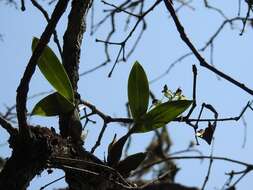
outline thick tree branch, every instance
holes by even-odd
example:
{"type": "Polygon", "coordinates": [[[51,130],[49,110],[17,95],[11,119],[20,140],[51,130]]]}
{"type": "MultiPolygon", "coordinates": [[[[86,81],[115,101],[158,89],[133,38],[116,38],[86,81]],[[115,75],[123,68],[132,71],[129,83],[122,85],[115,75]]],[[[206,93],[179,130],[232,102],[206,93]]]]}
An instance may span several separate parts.
{"type": "Polygon", "coordinates": [[[55,137],[49,129],[40,127],[33,127],[31,128],[33,135],[34,133],[34,138],[30,139],[27,141],[17,135],[10,138],[9,142],[12,149],[13,149],[11,157],[7,160],[0,174],[0,189],[17,190],[26,190],[29,185],[30,181],[38,174],[42,171],[45,166],[47,158],[51,152],[49,148],[52,148],[51,140],[55,139],[55,137]]]}
{"type": "Polygon", "coordinates": [[[72,84],[75,95],[75,101],[76,109],[72,113],[61,115],[59,119],[60,128],[61,136],[66,137],[71,136],[73,140],[77,142],[81,142],[82,125],[81,124],[77,107],[79,103],[80,98],[76,88],[78,88],[77,83],[79,79],[79,73],[78,73],[80,58],[80,52],[83,36],[84,31],[85,33],[86,26],[85,21],[87,12],[88,12],[91,1],[89,0],[83,1],[85,0],[72,0],[72,7],[68,19],[68,24],[67,29],[64,35],[63,56],[63,64],[66,70],[72,84]]]}

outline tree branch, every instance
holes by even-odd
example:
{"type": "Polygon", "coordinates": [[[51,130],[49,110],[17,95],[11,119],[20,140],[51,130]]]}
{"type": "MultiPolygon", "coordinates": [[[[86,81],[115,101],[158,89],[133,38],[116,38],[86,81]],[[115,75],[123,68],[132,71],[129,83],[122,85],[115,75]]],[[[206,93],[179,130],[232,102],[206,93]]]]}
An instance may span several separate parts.
{"type": "Polygon", "coordinates": [[[244,84],[239,82],[233,78],[217,69],[212,66],[205,61],[205,60],[200,54],[189,39],[186,34],[182,25],[179,20],[171,3],[167,0],[163,0],[165,5],[171,16],[176,26],[181,38],[190,49],[195,56],[199,61],[201,66],[202,66],[208,69],[216,74],[221,77],[235,85],[242,89],[248,93],[252,95],[253,95],[253,90],[249,88],[244,84]]]}
{"type": "MultiPolygon", "coordinates": [[[[47,21],[48,23],[50,20],[50,19],[46,10],[35,0],[31,0],[32,4],[41,12],[47,21]]],[[[54,37],[54,41],[56,44],[59,52],[61,56],[62,59],[62,52],[60,43],[58,37],[56,29],[53,33],[54,37]]]]}
{"type": "Polygon", "coordinates": [[[20,132],[30,133],[30,130],[27,124],[26,111],[27,113],[26,104],[27,100],[27,96],[29,89],[29,84],[36,67],[37,63],[37,62],[45,47],[49,41],[52,34],[55,30],[55,28],[58,22],[65,10],[68,4],[69,0],[62,0],[57,3],[57,4],[52,14],[50,21],[42,34],[38,44],[35,49],[28,63],[22,78],[19,85],[17,89],[16,103],[17,117],[19,125],[20,132]]]}
{"type": "Polygon", "coordinates": [[[12,123],[10,123],[6,120],[0,116],[0,124],[10,135],[14,135],[17,134],[18,130],[14,128],[11,124],[12,123]]]}
{"type": "Polygon", "coordinates": [[[68,24],[67,29],[64,35],[63,56],[63,65],[70,79],[75,95],[75,102],[76,108],[73,112],[66,114],[60,115],[59,120],[60,129],[61,135],[65,138],[71,136],[74,141],[78,142],[82,142],[81,138],[82,128],[77,107],[79,103],[80,98],[76,88],[78,88],[77,84],[79,79],[79,75],[78,71],[79,69],[80,55],[80,51],[83,37],[83,33],[84,33],[86,29],[85,18],[90,6],[91,0],[82,1],[84,0],[72,0],[72,7],[68,19],[68,24]]]}

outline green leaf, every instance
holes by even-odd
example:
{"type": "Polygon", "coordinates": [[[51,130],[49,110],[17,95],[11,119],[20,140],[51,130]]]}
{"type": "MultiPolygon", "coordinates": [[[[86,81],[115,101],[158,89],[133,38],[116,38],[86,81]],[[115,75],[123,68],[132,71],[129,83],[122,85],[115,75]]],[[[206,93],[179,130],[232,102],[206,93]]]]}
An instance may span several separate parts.
{"type": "Polygon", "coordinates": [[[156,107],[150,111],[143,117],[141,122],[137,123],[137,125],[135,131],[135,132],[139,132],[143,133],[144,132],[148,132],[164,126],[168,123],[173,120],[182,113],[191,105],[192,101],[186,100],[180,100],[176,101],[169,101],[161,104],[156,107]]]}
{"type": "Polygon", "coordinates": [[[125,144],[127,140],[130,135],[130,133],[128,133],[122,137],[116,142],[109,147],[108,151],[107,162],[108,166],[115,167],[113,166],[117,165],[120,160],[120,159],[122,155],[122,151],[125,144]]]}
{"type": "Polygon", "coordinates": [[[128,81],[128,99],[131,112],[132,115],[135,121],[139,120],[139,118],[145,114],[148,108],[149,98],[149,86],[147,77],[144,70],[140,64],[136,61],[131,70],[128,81]]]}
{"type": "MultiPolygon", "coordinates": [[[[38,61],[38,65],[40,70],[44,76],[48,81],[56,90],[56,91],[68,100],[73,103],[74,101],[74,94],[72,86],[67,74],[63,66],[57,57],[51,49],[47,46],[46,46],[43,52],[38,61]]],[[[34,51],[39,41],[39,39],[35,37],[33,38],[32,47],[32,51],[34,51]]]]}
{"type": "Polygon", "coordinates": [[[61,114],[67,113],[73,110],[74,109],[74,105],[61,95],[59,93],[55,92],[55,93],[49,95],[44,98],[37,103],[33,109],[32,114],[32,115],[49,116],[55,116],[61,114]]]}
{"type": "Polygon", "coordinates": [[[115,169],[121,174],[125,177],[128,177],[131,171],[135,170],[139,165],[143,162],[147,155],[147,153],[145,153],[139,152],[141,153],[137,153],[129,156],[123,160],[119,162],[115,169]]]}

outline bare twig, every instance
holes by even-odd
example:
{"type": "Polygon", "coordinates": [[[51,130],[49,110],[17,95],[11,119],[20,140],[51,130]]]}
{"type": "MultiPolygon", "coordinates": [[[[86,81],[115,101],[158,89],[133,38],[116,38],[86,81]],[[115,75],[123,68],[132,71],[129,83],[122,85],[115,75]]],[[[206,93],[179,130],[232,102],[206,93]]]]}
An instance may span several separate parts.
{"type": "MultiPolygon", "coordinates": [[[[102,40],[96,39],[97,42],[101,42],[105,44],[105,50],[107,58],[107,59],[106,63],[102,63],[104,64],[108,63],[110,61],[110,57],[108,51],[108,45],[115,45],[120,46],[119,53],[118,51],[117,57],[111,70],[108,76],[109,77],[111,76],[116,64],[118,61],[121,54],[122,52],[122,60],[125,61],[125,55],[124,57],[125,47],[127,42],[131,37],[136,30],[138,26],[151,11],[162,1],[160,0],[156,0],[156,2],[146,11],[138,16],[138,19],[132,29],[129,33],[125,38],[123,41],[119,42],[113,42],[109,41],[111,37],[115,30],[114,17],[112,17],[111,26],[112,24],[112,29],[108,36],[106,40],[102,40]]],[[[115,15],[115,12],[114,13],[115,15]]]]}
{"type": "MultiPolygon", "coordinates": [[[[218,28],[214,33],[209,39],[203,47],[197,50],[202,52],[204,51],[210,46],[215,46],[214,45],[214,41],[218,36],[227,24],[233,25],[231,24],[236,21],[242,21],[242,22],[246,19],[243,17],[238,17],[240,16],[229,19],[226,19],[222,22],[218,28]]],[[[150,83],[151,83],[155,82],[159,80],[170,73],[170,72],[176,65],[177,64],[181,62],[188,57],[194,54],[192,53],[194,52],[188,52],[190,53],[185,53],[185,54],[181,56],[171,63],[167,70],[155,78],[150,81],[150,83]]],[[[214,65],[212,61],[214,60],[211,59],[210,63],[213,67],[214,65]]],[[[247,21],[252,21],[252,18],[248,18],[247,21]]],[[[218,80],[220,80],[220,79],[219,75],[216,75],[218,80]]],[[[211,50],[211,54],[213,53],[212,51],[212,47],[211,47],[210,52],[211,50]]],[[[212,58],[212,55],[211,56],[210,54],[211,58],[212,58]]]]}
{"type": "Polygon", "coordinates": [[[204,181],[202,186],[201,190],[204,190],[209,179],[210,173],[211,173],[211,169],[213,162],[212,155],[213,157],[213,152],[214,144],[212,144],[212,148],[210,156],[211,157],[209,161],[209,164],[207,173],[204,181]]]}
{"type": "Polygon", "coordinates": [[[107,2],[103,0],[100,2],[102,2],[107,5],[114,7],[116,12],[123,12],[129,15],[134,17],[139,18],[139,15],[135,14],[134,14],[131,12],[125,10],[120,7],[113,4],[107,2]]]}
{"type": "Polygon", "coordinates": [[[213,10],[219,13],[223,18],[227,19],[227,18],[223,12],[223,11],[215,7],[211,6],[208,2],[208,0],[204,0],[205,7],[209,9],[213,10]]]}
{"type": "MultiPolygon", "coordinates": [[[[76,171],[83,172],[87,174],[91,174],[91,175],[104,178],[104,179],[109,181],[114,184],[118,185],[122,188],[132,189],[128,182],[121,176],[119,172],[118,172],[114,169],[110,167],[105,165],[92,162],[83,160],[67,158],[63,157],[54,157],[49,160],[49,164],[51,168],[52,167],[64,169],[70,169],[76,171]]],[[[120,187],[116,188],[117,189],[120,187]]]]}
{"type": "MultiPolygon", "coordinates": [[[[191,148],[186,148],[188,149],[181,150],[174,152],[170,153],[167,157],[169,157],[181,154],[188,153],[196,153],[201,156],[203,156],[202,152],[199,151],[199,150],[191,148]]],[[[135,176],[139,174],[144,170],[149,168],[152,167],[152,166],[149,167],[149,164],[147,164],[143,166],[139,169],[135,171],[131,174],[131,177],[135,176]]],[[[151,165],[153,163],[152,161],[151,165]]]]}
{"type": "Polygon", "coordinates": [[[181,38],[190,49],[195,56],[199,61],[201,66],[202,66],[213,72],[231,83],[242,89],[248,93],[252,95],[253,95],[253,90],[249,88],[244,84],[239,82],[233,78],[219,70],[215,68],[206,62],[205,60],[200,54],[189,39],[186,34],[183,27],[178,18],[172,5],[167,0],[163,0],[168,11],[169,11],[176,26],[181,38]]]}
{"type": "Polygon", "coordinates": [[[24,11],[26,10],[25,5],[25,1],[23,0],[21,0],[21,10],[24,11]]]}
{"type": "Polygon", "coordinates": [[[187,118],[189,118],[196,106],[196,90],[197,74],[197,68],[194,64],[192,67],[193,77],[193,94],[192,96],[193,100],[192,100],[193,102],[191,107],[186,117],[187,118]]]}
{"type": "Polygon", "coordinates": [[[12,123],[10,123],[6,120],[0,116],[0,124],[10,135],[14,135],[17,134],[18,130],[14,128],[11,124],[12,123]]]}
{"type": "Polygon", "coordinates": [[[240,16],[241,10],[241,0],[238,0],[238,16],[240,16]]]}
{"type": "Polygon", "coordinates": [[[243,21],[243,27],[241,31],[240,35],[243,35],[246,25],[246,23],[249,17],[250,17],[250,13],[252,6],[252,2],[248,1],[245,2],[248,4],[248,8],[246,16],[244,20],[243,21]]]}
{"type": "MultiPolygon", "coordinates": [[[[15,104],[11,106],[9,106],[5,105],[6,111],[1,113],[0,111],[0,116],[2,117],[8,121],[12,123],[16,123],[17,114],[16,113],[14,109],[16,108],[16,104],[15,104]]],[[[52,92],[54,91],[51,90],[49,91],[47,91],[34,94],[28,97],[27,100],[29,100],[37,97],[40,96],[51,93],[52,92]]]]}
{"type": "Polygon", "coordinates": [[[242,121],[244,128],[244,134],[243,139],[242,148],[245,148],[247,140],[247,123],[243,115],[242,116],[242,121]]]}
{"type": "MultiPolygon", "coordinates": [[[[31,0],[32,4],[42,13],[47,21],[48,23],[50,20],[50,19],[46,10],[35,0],[31,0]]],[[[62,51],[60,43],[58,37],[57,32],[55,29],[53,33],[54,37],[54,41],[56,44],[61,57],[62,59],[62,51]]]]}
{"type": "Polygon", "coordinates": [[[155,165],[160,164],[167,161],[172,160],[181,160],[194,159],[198,159],[203,160],[201,159],[206,159],[210,160],[211,159],[216,160],[220,160],[237,164],[242,165],[248,168],[248,167],[252,169],[253,169],[253,164],[248,163],[240,161],[237,160],[224,157],[212,156],[213,157],[209,156],[170,156],[172,157],[167,157],[167,158],[156,161],[155,161],[144,166],[140,169],[146,169],[154,166],[155,165]]]}
{"type": "Polygon", "coordinates": [[[92,148],[90,152],[93,153],[95,152],[96,148],[100,146],[102,137],[103,137],[105,130],[107,126],[107,123],[104,123],[100,133],[97,140],[95,144],[92,148]]]}
{"type": "Polygon", "coordinates": [[[188,52],[190,53],[187,53],[181,56],[171,63],[168,69],[164,72],[155,78],[148,82],[151,83],[152,83],[156,82],[165,76],[169,74],[172,69],[175,65],[183,60],[188,57],[194,54],[192,52],[188,52]]]}
{"type": "Polygon", "coordinates": [[[17,89],[16,105],[17,113],[17,117],[19,125],[20,132],[25,131],[29,133],[30,133],[30,130],[27,124],[26,112],[26,108],[27,96],[29,88],[29,84],[36,67],[37,63],[37,62],[45,47],[49,41],[51,36],[55,29],[56,25],[64,12],[66,8],[69,1],[70,0],[63,0],[58,2],[52,14],[50,21],[42,34],[38,44],[35,49],[28,63],[22,78],[19,85],[17,89]]]}
{"type": "MultiPolygon", "coordinates": [[[[101,111],[97,109],[94,105],[86,101],[81,101],[80,103],[86,106],[91,109],[92,113],[90,115],[96,114],[103,119],[105,123],[117,122],[121,123],[119,122],[126,123],[132,123],[133,121],[132,119],[128,118],[113,118],[110,116],[105,114],[101,111]]],[[[82,117],[81,119],[83,119],[82,117]]]]}
{"type": "Polygon", "coordinates": [[[151,184],[155,184],[157,182],[161,180],[166,176],[171,173],[171,170],[169,170],[163,173],[163,174],[159,176],[155,179],[147,183],[142,186],[141,185],[141,189],[145,189],[143,188],[150,186],[151,184]]]}
{"type": "Polygon", "coordinates": [[[64,176],[60,177],[59,178],[54,180],[47,184],[41,187],[40,190],[42,190],[54,183],[55,183],[65,178],[65,174],[64,176]]]}

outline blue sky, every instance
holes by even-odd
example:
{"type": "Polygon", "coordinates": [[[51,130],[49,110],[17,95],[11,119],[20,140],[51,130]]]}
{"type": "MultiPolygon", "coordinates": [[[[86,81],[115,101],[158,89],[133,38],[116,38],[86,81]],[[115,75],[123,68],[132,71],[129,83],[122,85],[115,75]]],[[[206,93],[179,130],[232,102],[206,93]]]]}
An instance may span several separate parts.
{"type": "MultiPolygon", "coordinates": [[[[104,112],[113,116],[126,116],[125,109],[125,104],[127,100],[127,78],[133,63],[136,59],[142,64],[150,81],[165,71],[175,59],[190,51],[181,40],[171,19],[168,19],[168,12],[161,3],[147,18],[148,28],[136,50],[127,62],[118,64],[111,78],[106,77],[112,66],[112,62],[101,69],[80,78],[79,83],[79,91],[83,98],[91,102],[104,112]]],[[[1,25],[0,32],[3,36],[3,40],[0,44],[1,67],[0,72],[0,85],[2,89],[0,96],[0,111],[4,111],[4,104],[11,105],[15,103],[16,90],[26,65],[31,55],[31,41],[33,36],[40,36],[46,24],[45,20],[39,12],[27,1],[27,9],[24,13],[12,7],[0,3],[0,21],[1,25]]],[[[192,64],[196,64],[198,69],[197,90],[197,102],[198,106],[193,115],[195,118],[203,102],[212,104],[219,113],[219,117],[237,116],[248,101],[253,100],[251,96],[237,87],[224,80],[217,80],[216,75],[201,67],[195,57],[191,56],[187,58],[174,67],[170,73],[160,80],[151,84],[151,89],[158,98],[162,97],[161,91],[165,83],[172,90],[176,90],[179,86],[190,100],[192,95],[192,64]]],[[[253,37],[252,29],[248,24],[244,36],[238,36],[242,27],[241,22],[235,22],[233,31],[228,24],[214,41],[214,65],[253,89],[252,72],[252,43],[253,37]]],[[[242,148],[244,133],[244,127],[241,120],[237,122],[227,122],[219,123],[215,132],[214,155],[232,158],[252,163],[252,149],[253,141],[251,137],[253,120],[251,116],[252,112],[248,110],[244,115],[247,122],[247,140],[245,148],[242,148]]],[[[202,2],[194,1],[191,5],[196,9],[183,8],[178,14],[187,34],[197,48],[202,48],[223,21],[222,17],[214,11],[204,8],[202,2]]],[[[89,15],[87,31],[84,37],[82,48],[80,67],[81,72],[100,64],[106,59],[103,49],[103,44],[94,42],[96,38],[104,39],[110,28],[108,22],[100,28],[94,36],[89,36],[90,26],[90,15],[89,15]]],[[[207,171],[208,161],[176,161],[182,169],[177,176],[176,180],[190,186],[201,186],[207,171]]],[[[186,148],[191,140],[195,140],[192,128],[182,123],[171,123],[167,126],[173,141],[172,152],[186,148]]],[[[232,170],[241,170],[239,166],[215,160],[207,189],[221,188],[227,177],[223,174],[232,170]]],[[[117,124],[111,124],[108,128],[101,144],[95,154],[102,159],[108,144],[116,132],[119,136],[125,134],[126,130],[117,124]]],[[[30,95],[53,89],[37,69],[30,86],[30,95]]],[[[90,124],[84,133],[88,133],[85,148],[90,149],[94,143],[102,125],[98,118],[93,118],[98,120],[97,124],[90,124]]],[[[132,153],[145,150],[145,147],[153,134],[149,133],[134,135],[132,153]]],[[[231,18],[236,16],[238,7],[237,2],[228,3],[216,0],[212,1],[213,5],[222,8],[227,16],[231,18]]],[[[43,175],[34,180],[29,188],[32,190],[42,186],[46,181],[54,179],[63,174],[55,172],[54,176],[43,175]]],[[[33,116],[29,122],[46,126],[54,126],[57,130],[57,118],[44,118],[33,116]]],[[[66,27],[67,11],[56,28],[61,41],[66,27]]],[[[253,185],[253,176],[250,174],[239,183],[238,188],[243,189],[253,185]]],[[[98,1],[95,4],[95,16],[97,20],[103,16],[101,10],[109,8],[98,1]]],[[[200,140],[200,145],[196,148],[209,156],[212,147],[200,140]]],[[[128,33],[118,32],[111,40],[122,41],[128,33]]],[[[7,146],[1,146],[0,155],[9,157],[10,151],[7,146]]],[[[115,60],[118,47],[110,47],[112,60],[115,60]]],[[[5,131],[1,129],[1,139],[0,143],[4,143],[8,137],[5,131]]],[[[29,111],[41,97],[29,101],[28,107],[29,111]]],[[[208,48],[202,55],[210,62],[210,52],[208,48]]],[[[64,186],[64,182],[60,181],[49,188],[64,186]]],[[[49,46],[57,52],[55,44],[51,41],[49,46]]],[[[131,41],[126,45],[127,51],[131,46],[131,41]]],[[[211,113],[205,112],[205,117],[211,117],[211,113]]],[[[243,6],[242,15],[245,15],[245,6],[243,6]]],[[[200,127],[205,128],[206,124],[202,123],[200,127]]],[[[122,23],[123,17],[117,22],[122,23]]],[[[52,11],[53,5],[48,9],[52,11]]],[[[137,31],[133,37],[137,37],[137,31]]]]}

